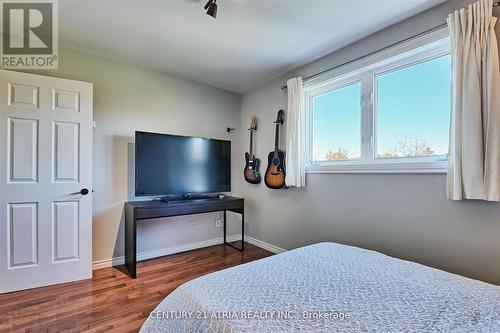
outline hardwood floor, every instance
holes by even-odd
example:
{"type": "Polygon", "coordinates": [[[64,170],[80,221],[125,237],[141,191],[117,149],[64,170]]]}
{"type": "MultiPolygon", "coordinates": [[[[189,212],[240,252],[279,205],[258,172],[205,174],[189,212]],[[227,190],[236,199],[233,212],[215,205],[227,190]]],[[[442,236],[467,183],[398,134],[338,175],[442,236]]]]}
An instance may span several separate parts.
{"type": "Polygon", "coordinates": [[[0,295],[0,333],[31,332],[137,332],[152,310],[170,293],[178,286],[187,281],[205,274],[272,255],[272,253],[252,245],[245,243],[246,250],[242,253],[228,246],[219,245],[154,259],[138,263],[138,277],[134,280],[127,275],[124,266],[103,269],[95,271],[91,280],[41,288],[0,295]]]}

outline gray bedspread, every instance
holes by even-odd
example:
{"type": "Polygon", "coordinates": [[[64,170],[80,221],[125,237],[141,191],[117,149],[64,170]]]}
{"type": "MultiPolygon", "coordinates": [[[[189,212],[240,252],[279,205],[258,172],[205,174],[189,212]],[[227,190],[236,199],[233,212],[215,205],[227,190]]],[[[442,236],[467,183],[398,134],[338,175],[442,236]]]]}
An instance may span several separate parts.
{"type": "Polygon", "coordinates": [[[152,313],[141,329],[141,333],[177,332],[375,332],[500,332],[500,287],[449,273],[411,262],[397,259],[373,251],[332,243],[319,243],[207,275],[185,283],[168,296],[152,313]]]}

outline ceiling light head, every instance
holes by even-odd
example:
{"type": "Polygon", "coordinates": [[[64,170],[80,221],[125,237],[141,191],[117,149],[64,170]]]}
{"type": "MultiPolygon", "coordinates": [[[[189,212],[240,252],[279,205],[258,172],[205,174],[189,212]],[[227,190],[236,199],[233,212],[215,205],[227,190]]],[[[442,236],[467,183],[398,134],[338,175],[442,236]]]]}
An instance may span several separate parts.
{"type": "Polygon", "coordinates": [[[207,9],[207,10],[206,14],[214,18],[215,19],[217,15],[217,7],[216,0],[211,0],[205,5],[205,9],[207,9]]]}
{"type": "Polygon", "coordinates": [[[205,10],[207,10],[210,5],[214,2],[214,0],[210,0],[205,4],[204,9],[205,10]]]}

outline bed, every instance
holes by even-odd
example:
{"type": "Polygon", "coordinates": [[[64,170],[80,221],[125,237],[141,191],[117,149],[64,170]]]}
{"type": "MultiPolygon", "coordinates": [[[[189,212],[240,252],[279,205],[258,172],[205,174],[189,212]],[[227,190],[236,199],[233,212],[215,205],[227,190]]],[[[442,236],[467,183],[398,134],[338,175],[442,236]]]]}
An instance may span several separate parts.
{"type": "Polygon", "coordinates": [[[397,259],[375,252],[355,247],[331,243],[319,243],[213,273],[190,281],[177,288],[154,310],[141,329],[140,333],[179,332],[253,332],[459,332],[500,332],[500,287],[456,275],[411,262],[397,259]]]}

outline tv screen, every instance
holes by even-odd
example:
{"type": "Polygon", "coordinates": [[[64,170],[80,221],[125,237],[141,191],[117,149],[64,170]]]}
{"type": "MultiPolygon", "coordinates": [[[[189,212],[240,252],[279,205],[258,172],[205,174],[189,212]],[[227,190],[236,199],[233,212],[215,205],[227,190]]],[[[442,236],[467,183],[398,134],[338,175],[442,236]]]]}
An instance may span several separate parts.
{"type": "Polygon", "coordinates": [[[214,193],[231,191],[231,141],[192,137],[150,133],[137,131],[135,147],[136,163],[136,196],[169,195],[199,193],[214,193]]]}

